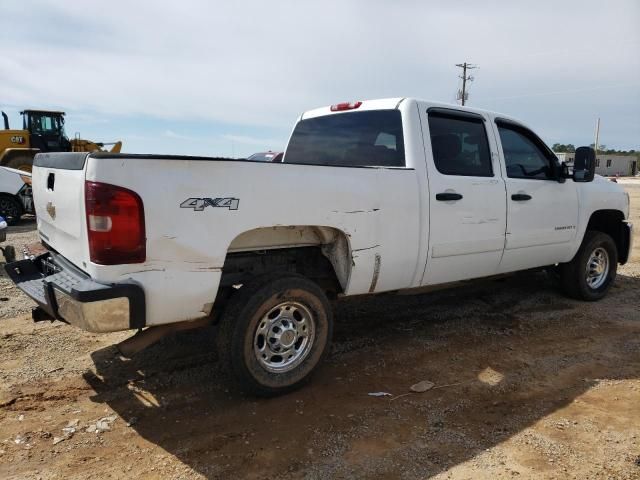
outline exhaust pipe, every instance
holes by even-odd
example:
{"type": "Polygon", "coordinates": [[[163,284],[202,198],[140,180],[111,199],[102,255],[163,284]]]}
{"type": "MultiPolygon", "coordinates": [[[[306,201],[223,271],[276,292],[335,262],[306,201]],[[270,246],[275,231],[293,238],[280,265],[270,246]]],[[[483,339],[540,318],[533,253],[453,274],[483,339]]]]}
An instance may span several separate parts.
{"type": "Polygon", "coordinates": [[[9,124],[9,122],[7,114],[3,111],[2,110],[1,114],[3,118],[4,122],[4,128],[5,130],[9,130],[10,129],[9,124]]]}

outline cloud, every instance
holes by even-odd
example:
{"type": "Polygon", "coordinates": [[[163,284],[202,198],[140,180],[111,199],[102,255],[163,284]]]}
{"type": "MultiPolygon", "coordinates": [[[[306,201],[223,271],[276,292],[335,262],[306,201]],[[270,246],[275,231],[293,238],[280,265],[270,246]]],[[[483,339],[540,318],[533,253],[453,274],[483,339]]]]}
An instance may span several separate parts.
{"type": "Polygon", "coordinates": [[[628,83],[614,83],[616,84],[604,85],[574,89],[569,89],[557,91],[525,93],[525,94],[510,96],[498,97],[485,99],[485,101],[509,100],[535,97],[540,97],[556,95],[562,95],[582,93],[600,91],[598,90],[617,89],[623,88],[626,89],[633,89],[637,85],[628,83]]]}
{"type": "MultiPolygon", "coordinates": [[[[110,1],[107,9],[100,1],[3,1],[3,18],[29,18],[29,29],[21,22],[4,22],[0,47],[0,99],[16,108],[27,106],[52,107],[103,117],[161,119],[167,122],[159,133],[183,131],[184,122],[202,124],[241,137],[243,127],[254,129],[248,136],[260,139],[268,128],[286,132],[303,110],[344,100],[406,96],[452,102],[458,86],[456,63],[468,60],[480,65],[470,89],[470,105],[504,111],[542,129],[546,140],[589,144],[595,118],[602,116],[608,145],[637,146],[640,141],[640,83],[625,80],[640,78],[640,3],[634,0],[612,2],[540,0],[536,2],[353,1],[207,2],[110,1]]],[[[212,133],[197,133],[201,139],[212,133]]]]}
{"type": "Polygon", "coordinates": [[[280,139],[268,139],[246,136],[225,134],[220,137],[226,140],[241,144],[248,145],[258,145],[262,146],[267,145],[276,145],[282,142],[280,139]]]}
{"type": "Polygon", "coordinates": [[[192,141],[197,140],[197,138],[191,136],[180,134],[177,133],[172,130],[165,130],[164,132],[164,136],[173,139],[192,141]]]}

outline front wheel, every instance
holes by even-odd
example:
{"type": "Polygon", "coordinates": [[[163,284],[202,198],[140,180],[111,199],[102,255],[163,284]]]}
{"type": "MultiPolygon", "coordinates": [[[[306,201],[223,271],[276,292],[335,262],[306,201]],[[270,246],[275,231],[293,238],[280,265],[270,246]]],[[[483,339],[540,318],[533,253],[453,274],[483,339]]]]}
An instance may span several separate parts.
{"type": "Polygon", "coordinates": [[[580,248],[571,262],[559,266],[560,279],[561,285],[566,294],[574,298],[589,301],[595,301],[604,297],[612,285],[616,277],[618,258],[616,244],[610,236],[604,233],[596,231],[587,231],[580,248]]]}
{"type": "Polygon", "coordinates": [[[328,299],[318,285],[303,276],[284,273],[259,276],[244,285],[230,299],[221,318],[217,338],[220,359],[244,392],[260,396],[273,396],[293,390],[305,383],[328,350],[333,326],[332,314],[328,299]]]}

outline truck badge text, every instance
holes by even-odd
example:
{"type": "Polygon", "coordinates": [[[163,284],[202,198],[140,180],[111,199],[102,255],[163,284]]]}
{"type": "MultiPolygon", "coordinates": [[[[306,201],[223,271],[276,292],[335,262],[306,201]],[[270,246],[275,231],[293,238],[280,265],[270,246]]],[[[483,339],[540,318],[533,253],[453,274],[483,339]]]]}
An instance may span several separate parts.
{"type": "Polygon", "coordinates": [[[228,197],[226,198],[188,198],[180,204],[180,208],[187,208],[192,209],[195,211],[202,211],[208,206],[212,207],[227,208],[230,210],[237,210],[239,206],[239,199],[228,197]]]}

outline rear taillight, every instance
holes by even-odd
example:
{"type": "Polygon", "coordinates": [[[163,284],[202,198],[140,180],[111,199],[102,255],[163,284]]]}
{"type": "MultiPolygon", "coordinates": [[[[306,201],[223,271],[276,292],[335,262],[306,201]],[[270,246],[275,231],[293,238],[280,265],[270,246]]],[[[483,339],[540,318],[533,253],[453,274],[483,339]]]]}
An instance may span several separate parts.
{"type": "Polygon", "coordinates": [[[85,199],[90,258],[93,263],[107,265],[138,263],[144,262],[146,258],[146,245],[144,211],[142,200],[135,192],[118,186],[104,183],[85,181],[85,199]]]}
{"type": "Polygon", "coordinates": [[[342,111],[355,109],[359,108],[362,104],[361,100],[354,102],[344,102],[332,105],[331,104],[330,110],[333,111],[342,111]]]}

